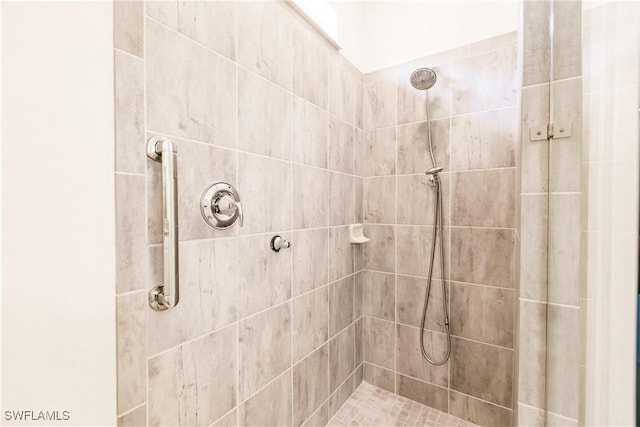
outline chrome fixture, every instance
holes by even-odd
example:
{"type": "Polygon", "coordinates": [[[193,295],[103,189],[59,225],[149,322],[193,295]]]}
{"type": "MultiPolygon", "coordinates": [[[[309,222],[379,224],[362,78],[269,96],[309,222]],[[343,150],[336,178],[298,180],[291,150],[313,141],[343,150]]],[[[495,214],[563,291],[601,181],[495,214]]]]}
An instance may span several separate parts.
{"type": "Polygon", "coordinates": [[[411,73],[410,80],[413,87],[419,90],[424,90],[429,89],[435,85],[437,79],[437,75],[432,69],[428,68],[420,68],[411,73]]]}
{"type": "Polygon", "coordinates": [[[288,240],[284,239],[279,235],[275,235],[271,240],[270,246],[273,251],[278,252],[282,249],[285,249],[290,248],[291,244],[288,240]]]}
{"type": "Polygon", "coordinates": [[[211,185],[204,190],[201,199],[201,213],[204,220],[208,225],[214,228],[221,229],[228,228],[238,220],[241,227],[243,226],[243,212],[239,194],[235,188],[226,182],[219,182],[211,185]]]}
{"type": "Polygon", "coordinates": [[[449,359],[451,351],[451,341],[449,319],[447,285],[446,283],[443,235],[443,217],[441,181],[439,175],[443,170],[442,166],[437,166],[434,154],[429,117],[429,108],[428,89],[435,85],[437,77],[434,71],[428,68],[419,68],[411,74],[410,81],[414,88],[425,91],[426,97],[425,102],[427,125],[427,135],[429,152],[432,164],[431,168],[425,172],[429,177],[429,184],[435,188],[436,194],[434,209],[434,229],[431,247],[430,264],[424,304],[421,322],[420,344],[423,357],[433,365],[443,365],[449,359]],[[424,332],[427,312],[429,302],[438,242],[440,250],[441,277],[444,324],[447,338],[447,350],[443,360],[436,360],[427,354],[424,344],[424,332]]]}
{"type": "Polygon", "coordinates": [[[162,137],[156,136],[149,139],[147,145],[147,155],[150,159],[162,163],[162,185],[163,215],[162,219],[163,231],[163,240],[164,274],[163,284],[155,287],[149,292],[149,304],[155,311],[162,311],[176,306],[179,301],[179,266],[178,237],[178,211],[177,188],[177,148],[172,140],[162,137]]]}

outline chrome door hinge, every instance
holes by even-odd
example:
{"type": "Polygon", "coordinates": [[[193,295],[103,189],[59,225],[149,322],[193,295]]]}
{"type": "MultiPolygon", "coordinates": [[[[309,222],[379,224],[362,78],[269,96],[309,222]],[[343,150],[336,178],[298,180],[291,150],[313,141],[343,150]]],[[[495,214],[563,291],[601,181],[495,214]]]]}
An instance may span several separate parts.
{"type": "Polygon", "coordinates": [[[542,126],[529,129],[530,141],[537,141],[551,139],[558,139],[571,137],[572,133],[572,127],[570,123],[558,122],[560,123],[549,123],[546,127],[542,126]]]}

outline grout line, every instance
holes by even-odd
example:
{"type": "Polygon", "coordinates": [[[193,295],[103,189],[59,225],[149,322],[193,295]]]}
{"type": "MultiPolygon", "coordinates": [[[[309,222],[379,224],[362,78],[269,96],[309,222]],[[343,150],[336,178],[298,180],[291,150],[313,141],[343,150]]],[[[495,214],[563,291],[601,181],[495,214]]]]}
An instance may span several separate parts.
{"type": "Polygon", "coordinates": [[[221,145],[215,143],[196,140],[190,138],[159,131],[148,130],[148,133],[162,135],[171,138],[181,140],[185,142],[194,143],[214,148],[236,152],[240,154],[257,157],[278,162],[290,164],[296,166],[306,167],[317,170],[333,173],[350,177],[357,177],[354,174],[338,170],[331,169],[327,166],[326,168],[304,163],[296,162],[290,159],[286,159],[282,158],[269,156],[264,154],[248,151],[221,145]]]}
{"type": "Polygon", "coordinates": [[[127,176],[140,177],[144,178],[146,174],[142,173],[123,172],[121,171],[114,171],[114,174],[117,175],[127,176]]]}
{"type": "MultiPolygon", "coordinates": [[[[349,122],[333,112],[329,108],[329,99],[326,108],[312,102],[293,91],[293,87],[290,89],[273,80],[272,80],[241,64],[238,57],[239,45],[236,43],[236,56],[235,60],[231,59],[183,33],[163,23],[150,15],[146,15],[146,19],[147,19],[184,38],[227,62],[234,64],[237,68],[237,70],[241,70],[261,79],[282,90],[288,94],[300,100],[313,105],[333,117],[351,126],[356,127],[355,116],[353,123],[349,122]]],[[[238,27],[236,24],[236,30],[238,27]]]]}
{"type": "Polygon", "coordinates": [[[233,408],[216,419],[210,426],[211,427],[215,426],[217,423],[238,409],[237,405],[236,407],[235,405],[233,408]]]}
{"type": "Polygon", "coordinates": [[[140,57],[132,53],[117,47],[114,47],[113,49],[115,53],[122,54],[131,58],[135,59],[139,61],[143,61],[143,63],[145,59],[144,57],[140,57]]]}
{"type": "Polygon", "coordinates": [[[146,398],[145,401],[144,401],[138,405],[132,408],[117,415],[117,418],[119,418],[127,415],[139,409],[143,406],[146,405],[146,398]]]}

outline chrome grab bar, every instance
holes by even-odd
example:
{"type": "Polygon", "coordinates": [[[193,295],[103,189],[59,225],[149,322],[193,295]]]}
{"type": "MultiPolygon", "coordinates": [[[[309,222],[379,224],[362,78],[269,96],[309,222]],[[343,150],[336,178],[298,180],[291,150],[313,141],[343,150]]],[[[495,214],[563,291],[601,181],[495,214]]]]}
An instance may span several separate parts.
{"type": "Polygon", "coordinates": [[[173,141],[164,137],[154,136],[147,141],[147,156],[151,159],[162,163],[162,179],[163,191],[162,195],[163,205],[163,216],[162,220],[163,232],[163,245],[164,275],[163,284],[155,287],[149,292],[149,304],[155,311],[162,311],[176,306],[179,301],[179,260],[178,237],[178,210],[177,187],[177,148],[173,141]]]}

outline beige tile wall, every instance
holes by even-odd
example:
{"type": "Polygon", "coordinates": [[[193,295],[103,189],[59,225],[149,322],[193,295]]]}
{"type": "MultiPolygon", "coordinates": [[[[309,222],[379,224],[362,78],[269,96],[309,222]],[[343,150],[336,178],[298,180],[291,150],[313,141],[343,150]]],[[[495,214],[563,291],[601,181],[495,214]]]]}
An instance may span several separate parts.
{"type": "Polygon", "coordinates": [[[518,425],[577,425],[579,376],[577,355],[579,347],[578,320],[578,304],[580,249],[580,215],[581,183],[580,168],[582,132],[581,105],[581,2],[549,1],[524,1],[523,6],[523,59],[521,115],[521,182],[519,305],[518,404],[518,425]],[[545,126],[551,121],[572,124],[571,138],[533,141],[529,137],[529,128],[545,126]],[[550,21],[554,23],[552,47],[549,34],[550,21]]]}
{"type": "Polygon", "coordinates": [[[186,2],[176,1],[159,2],[115,2],[117,251],[118,417],[119,426],[148,425],[324,425],[363,379],[362,316],[363,252],[349,244],[347,225],[362,218],[362,194],[373,188],[363,187],[362,164],[356,162],[355,150],[363,145],[362,75],[285,4],[272,2],[186,2]],[[162,282],[160,165],[145,158],[145,139],[156,134],[172,137],[178,148],[181,300],[178,306],[165,312],[153,312],[147,304],[147,291],[162,282]],[[204,225],[199,212],[199,198],[206,185],[225,180],[237,186],[245,209],[244,227],[216,231],[204,225]],[[292,248],[277,254],[269,249],[270,238],[277,233],[292,241],[292,248]]]}
{"type": "MultiPolygon", "coordinates": [[[[472,422],[484,425],[509,425],[512,419],[514,390],[515,300],[516,265],[517,117],[518,86],[516,65],[517,33],[511,33],[426,58],[422,58],[364,76],[364,137],[356,148],[362,158],[364,231],[372,241],[364,245],[364,380],[472,422]],[[419,341],[420,326],[433,229],[434,190],[428,185],[424,171],[432,166],[428,153],[425,93],[411,88],[409,74],[419,66],[432,67],[438,75],[436,86],[429,91],[431,127],[436,161],[445,168],[443,175],[446,264],[451,315],[452,357],[444,366],[433,366],[422,358],[419,341]]],[[[441,267],[437,265],[424,338],[428,351],[439,359],[446,348],[442,316],[441,267]]]]}

